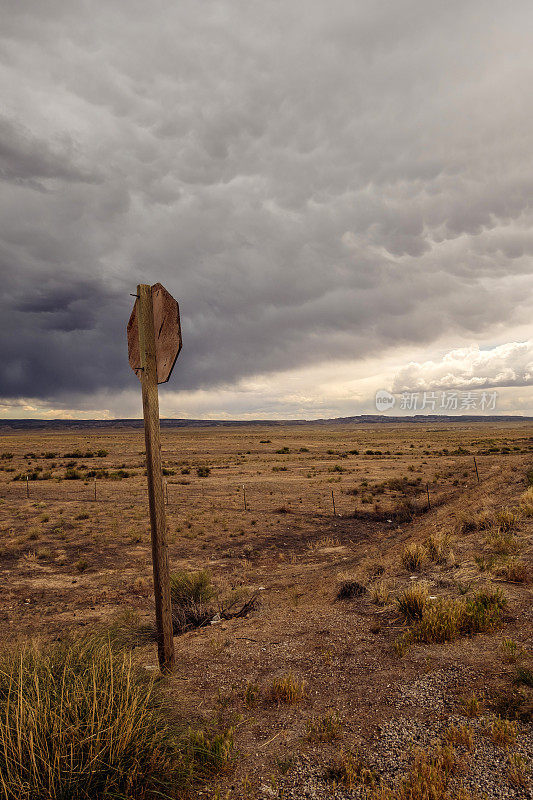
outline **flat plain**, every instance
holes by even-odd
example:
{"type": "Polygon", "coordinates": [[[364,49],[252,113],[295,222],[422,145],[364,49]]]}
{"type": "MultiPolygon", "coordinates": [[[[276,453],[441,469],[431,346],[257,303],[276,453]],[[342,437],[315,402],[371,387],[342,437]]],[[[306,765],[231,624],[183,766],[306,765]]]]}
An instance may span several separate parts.
{"type": "MultiPolygon", "coordinates": [[[[533,435],[527,422],[264,426],[166,429],[161,434],[167,498],[168,550],[172,573],[206,573],[213,596],[200,624],[188,624],[175,636],[177,670],[162,686],[176,717],[231,733],[232,749],[225,765],[193,788],[193,797],[334,797],[429,798],[400,788],[419,757],[431,763],[436,747],[453,742],[459,761],[446,775],[453,797],[531,797],[529,764],[533,754],[531,725],[532,631],[533,435]],[[252,598],[250,612],[231,616],[252,598]]],[[[0,447],[1,606],[0,633],[5,642],[28,638],[50,641],[94,625],[118,626],[130,633],[134,660],[151,673],[157,670],[156,650],[149,632],[153,617],[149,528],[142,430],[90,430],[5,432],[0,447]]]]}

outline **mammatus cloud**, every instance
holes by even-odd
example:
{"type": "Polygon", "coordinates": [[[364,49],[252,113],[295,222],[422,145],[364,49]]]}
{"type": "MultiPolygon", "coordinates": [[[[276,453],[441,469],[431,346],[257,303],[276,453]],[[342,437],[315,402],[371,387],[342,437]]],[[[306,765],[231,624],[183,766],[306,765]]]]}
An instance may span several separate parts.
{"type": "Polygon", "coordinates": [[[476,345],[447,352],[439,361],[427,361],[423,363],[412,362],[403,367],[394,378],[392,392],[416,391],[442,389],[469,389],[526,386],[533,385],[533,341],[506,343],[489,350],[482,350],[476,345]]]}
{"type": "MultiPolygon", "coordinates": [[[[4,288],[0,318],[0,397],[44,400],[50,408],[60,408],[76,394],[79,404],[95,410],[92,397],[110,397],[104,408],[119,409],[122,393],[137,389],[127,362],[125,328],[136,283],[161,281],[180,301],[184,346],[173,381],[176,392],[239,393],[240,384],[258,374],[275,376],[328,363],[386,358],[397,348],[423,348],[444,338],[458,342],[509,341],[508,328],[530,319],[533,259],[533,167],[529,94],[533,75],[529,36],[533,7],[524,2],[375,3],[370,0],[300,0],[266,3],[255,0],[111,1],[107,3],[21,0],[3,9],[0,48],[0,264],[4,288]]],[[[342,408],[334,394],[310,405],[342,408]]]]}

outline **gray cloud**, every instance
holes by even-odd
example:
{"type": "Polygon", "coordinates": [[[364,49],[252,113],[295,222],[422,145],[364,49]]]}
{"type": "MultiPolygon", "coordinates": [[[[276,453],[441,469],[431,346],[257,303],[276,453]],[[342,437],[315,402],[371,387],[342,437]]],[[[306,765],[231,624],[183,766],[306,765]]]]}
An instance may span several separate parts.
{"type": "Polygon", "coordinates": [[[96,178],[73,162],[73,154],[71,144],[66,135],[62,142],[53,143],[40,139],[15,121],[4,117],[0,119],[0,180],[28,185],[33,190],[46,190],[40,179],[55,179],[59,181],[73,181],[92,182],[96,178]]]}
{"type": "Polygon", "coordinates": [[[496,329],[505,342],[505,327],[525,320],[531,299],[533,161],[531,157],[529,90],[532,78],[529,37],[533,8],[525,2],[370,2],[296,0],[292,3],[218,0],[81,2],[22,0],[3,12],[0,86],[6,105],[0,125],[0,262],[5,279],[0,395],[54,398],[136,386],[126,360],[125,328],[135,283],[162,281],[181,303],[184,347],[172,386],[189,389],[228,384],[242,377],[340,358],[378,356],[395,346],[425,344],[445,335],[468,339],[496,329]]]}

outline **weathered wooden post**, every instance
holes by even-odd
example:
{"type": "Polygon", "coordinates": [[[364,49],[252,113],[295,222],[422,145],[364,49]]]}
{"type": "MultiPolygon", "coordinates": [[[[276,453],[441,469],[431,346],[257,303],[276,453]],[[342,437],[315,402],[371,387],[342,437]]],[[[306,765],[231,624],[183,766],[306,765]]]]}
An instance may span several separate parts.
{"type": "Polygon", "coordinates": [[[331,491],[332,499],[333,511],[333,515],[336,516],[336,512],[334,495],[334,491],[332,489],[331,491]]]}
{"type": "Polygon", "coordinates": [[[163,487],[158,396],[158,384],[168,380],[181,347],[181,335],[178,304],[161,284],[150,285],[140,284],[137,288],[136,300],[128,325],[128,344],[130,364],[141,380],[145,438],[146,462],[150,518],[156,619],[159,663],[162,672],[171,672],[175,664],[168,556],[166,537],[166,517],[163,487]]]}
{"type": "Polygon", "coordinates": [[[243,483],[243,495],[244,511],[248,511],[247,510],[246,493],[245,486],[243,483]]]}
{"type": "Polygon", "coordinates": [[[97,482],[96,476],[94,476],[94,501],[98,500],[97,499],[97,485],[96,480],[97,482]]]}
{"type": "Polygon", "coordinates": [[[30,477],[26,476],[26,497],[29,498],[29,478],[30,477]]]}
{"type": "Polygon", "coordinates": [[[429,489],[429,485],[427,482],[426,484],[427,499],[428,505],[428,510],[432,509],[431,508],[430,495],[429,489]]]}
{"type": "Polygon", "coordinates": [[[478,483],[480,483],[480,481],[477,464],[476,458],[474,455],[474,465],[478,483]]]}

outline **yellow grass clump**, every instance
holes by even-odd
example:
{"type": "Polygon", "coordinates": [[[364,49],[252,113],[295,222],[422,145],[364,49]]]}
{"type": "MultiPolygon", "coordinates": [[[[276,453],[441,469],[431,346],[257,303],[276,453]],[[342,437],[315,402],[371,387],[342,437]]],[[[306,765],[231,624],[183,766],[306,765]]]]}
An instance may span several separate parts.
{"type": "Polygon", "coordinates": [[[506,604],[506,599],[500,591],[487,589],[479,591],[470,597],[452,598],[439,598],[434,601],[425,603],[420,617],[398,641],[396,647],[397,652],[401,654],[407,645],[414,642],[425,643],[441,643],[452,640],[461,635],[469,635],[493,630],[501,624],[501,613],[506,604]]]}
{"type": "Polygon", "coordinates": [[[167,797],[172,787],[185,785],[195,778],[207,764],[219,764],[228,759],[232,733],[219,734],[220,742],[202,732],[180,733],[169,721],[157,694],[153,679],[133,665],[130,654],[114,646],[110,638],[95,634],[41,648],[35,645],[7,649],[0,656],[0,799],[5,800],[63,800],[67,798],[141,800],[157,793],[167,797]]]}
{"type": "Polygon", "coordinates": [[[521,495],[519,505],[519,509],[522,515],[526,517],[533,517],[533,486],[531,486],[521,495]]]}
{"type": "Polygon", "coordinates": [[[305,695],[305,681],[294,676],[292,672],[289,673],[273,680],[269,695],[272,700],[278,703],[289,704],[293,704],[302,700],[305,695]]]}

